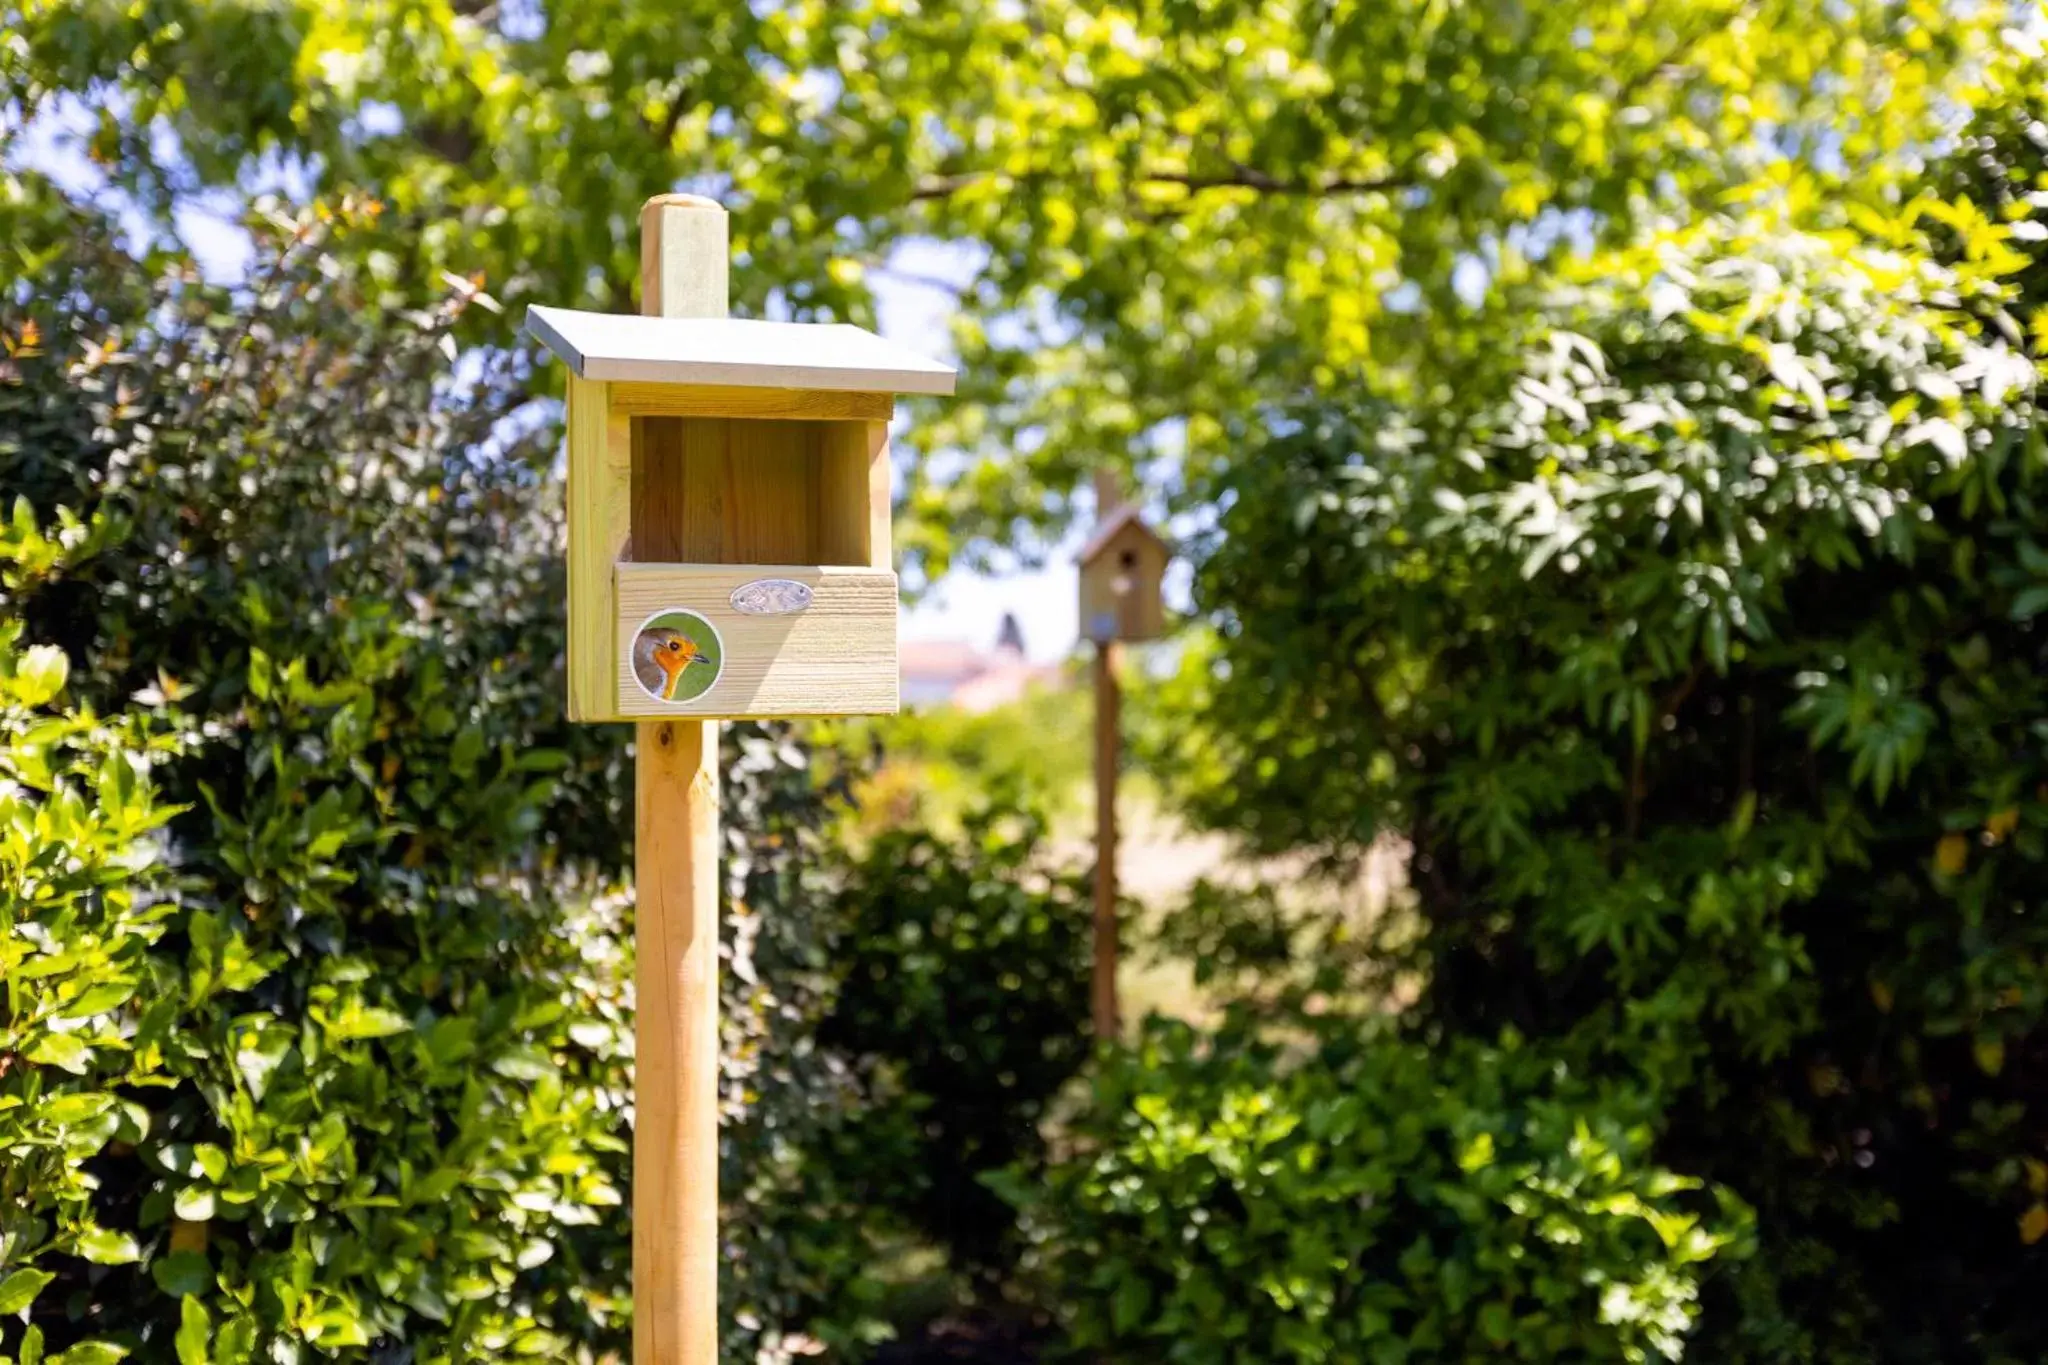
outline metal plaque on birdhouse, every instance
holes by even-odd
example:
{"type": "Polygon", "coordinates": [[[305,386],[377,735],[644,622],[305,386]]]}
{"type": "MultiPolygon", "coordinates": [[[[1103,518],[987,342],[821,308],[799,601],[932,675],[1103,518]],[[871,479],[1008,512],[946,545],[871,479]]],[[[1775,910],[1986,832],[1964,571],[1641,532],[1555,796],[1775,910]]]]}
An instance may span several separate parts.
{"type": "Polygon", "coordinates": [[[952,393],[954,371],[857,328],[837,325],[613,315],[534,307],[526,328],[568,365],[569,709],[572,720],[719,719],[892,713],[898,707],[897,582],[892,562],[887,431],[896,395],[952,393]]]}

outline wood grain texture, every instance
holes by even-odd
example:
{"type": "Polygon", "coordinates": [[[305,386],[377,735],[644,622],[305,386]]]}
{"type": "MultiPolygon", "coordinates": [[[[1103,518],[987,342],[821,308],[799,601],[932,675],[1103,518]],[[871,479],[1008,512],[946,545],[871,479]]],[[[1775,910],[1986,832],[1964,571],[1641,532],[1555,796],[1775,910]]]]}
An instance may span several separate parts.
{"type": "Polygon", "coordinates": [[[881,570],[892,569],[890,474],[887,426],[884,422],[848,422],[833,423],[820,429],[817,457],[819,462],[817,507],[818,559],[825,563],[866,564],[881,570]]]}
{"type": "MultiPolygon", "coordinates": [[[[714,723],[668,720],[636,726],[636,1031],[633,1223],[634,1365],[718,1365],[718,981],[719,833],[718,732],[714,723]]],[[[728,215],[710,202],[665,196],[649,202],[641,214],[643,311],[671,316],[721,316],[727,311],[728,215]]],[[[705,558],[690,537],[688,419],[622,416],[640,453],[630,484],[632,553],[640,559],[705,558]]]]}
{"type": "Polygon", "coordinates": [[[570,377],[567,395],[568,461],[568,636],[567,641],[568,711],[571,721],[596,721],[608,716],[615,689],[612,673],[613,565],[625,552],[630,530],[630,433],[622,420],[611,415],[606,384],[570,377]]]}
{"type": "Polygon", "coordinates": [[[750,563],[815,563],[824,559],[815,549],[819,424],[783,421],[730,421],[725,423],[727,540],[750,563]]]}
{"type": "Polygon", "coordinates": [[[716,725],[672,721],[638,726],[635,761],[636,1023],[633,1224],[634,1359],[637,1365],[717,1365],[718,1193],[718,906],[719,791],[716,725]]]}
{"type": "Polygon", "coordinates": [[[616,409],[635,416],[720,417],[747,419],[801,419],[821,421],[890,421],[896,404],[890,393],[711,386],[680,387],[669,384],[618,382],[612,384],[612,401],[616,409]]]}
{"type": "Polygon", "coordinates": [[[617,714],[623,717],[690,716],[728,719],[893,713],[898,708],[897,580],[893,571],[817,565],[663,565],[628,563],[617,566],[617,714]],[[703,695],[686,702],[662,702],[643,691],[631,673],[630,654],[636,633],[651,616],[673,607],[687,609],[705,618],[718,632],[724,660],[718,680],[703,695]],[[786,578],[809,585],[815,597],[807,611],[779,616],[748,616],[733,609],[729,600],[734,589],[761,578],[786,578]]]}
{"type": "MultiPolygon", "coordinates": [[[[639,221],[641,253],[641,313],[645,319],[726,319],[729,311],[729,216],[714,200],[679,194],[652,197],[642,207],[639,221]]],[[[539,310],[545,315],[570,315],[570,310],[539,310]]],[[[582,320],[604,316],[586,313],[573,315],[582,320]]]]}

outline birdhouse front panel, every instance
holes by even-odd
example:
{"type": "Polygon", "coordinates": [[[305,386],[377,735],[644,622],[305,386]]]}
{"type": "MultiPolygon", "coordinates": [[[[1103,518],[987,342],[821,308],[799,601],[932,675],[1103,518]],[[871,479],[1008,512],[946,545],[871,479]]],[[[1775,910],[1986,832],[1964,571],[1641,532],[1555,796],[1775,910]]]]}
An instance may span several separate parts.
{"type": "Polygon", "coordinates": [[[897,582],[893,572],[834,566],[693,566],[623,563],[616,567],[619,610],[615,654],[627,663],[616,678],[616,712],[628,717],[888,714],[898,709],[897,582]],[[677,602],[696,604],[678,611],[677,602]]]}
{"type": "Polygon", "coordinates": [[[577,720],[718,719],[891,713],[897,709],[897,583],[892,567],[887,429],[895,391],[950,391],[952,373],[852,328],[578,314],[536,308],[528,325],[577,371],[569,386],[570,717],[577,720]]]}

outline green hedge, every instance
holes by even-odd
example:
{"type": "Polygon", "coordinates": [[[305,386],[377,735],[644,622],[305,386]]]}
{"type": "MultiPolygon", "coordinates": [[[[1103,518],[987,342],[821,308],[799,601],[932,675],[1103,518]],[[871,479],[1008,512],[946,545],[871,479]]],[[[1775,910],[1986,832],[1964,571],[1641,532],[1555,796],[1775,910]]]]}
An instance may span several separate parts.
{"type": "MultiPolygon", "coordinates": [[[[252,288],[230,296],[169,262],[130,260],[107,225],[83,216],[56,255],[16,265],[0,305],[0,454],[10,683],[0,721],[6,849],[0,891],[9,984],[0,1050],[0,1132],[9,1142],[0,1266],[0,1357],[108,1358],[303,1361],[593,1360],[623,1346],[629,1326],[626,1125],[631,968],[624,897],[630,780],[619,730],[563,723],[557,450],[548,410],[528,408],[518,356],[450,364],[442,346],[468,290],[391,322],[373,283],[336,267],[322,234],[349,230],[346,209],[266,231],[252,288]],[[57,658],[70,661],[67,711],[44,698],[57,658]],[[148,786],[121,776],[152,749],[148,786]]],[[[829,811],[804,750],[781,732],[731,726],[726,758],[725,1279],[728,1359],[772,1362],[863,1331],[873,1277],[857,1166],[829,1159],[867,1103],[853,1065],[814,1037],[834,983],[836,865],[819,842],[829,811]]]]}
{"type": "Polygon", "coordinates": [[[1521,1045],[1430,1047],[1331,1027],[1297,1056],[1232,1028],[1206,1040],[1180,1024],[1153,1024],[1139,1048],[1104,1060],[1091,1103],[1065,1140],[1071,1148],[1043,1182],[1029,1175],[1002,1182],[1024,1211],[1036,1265],[1082,1359],[1191,1365],[1524,1361],[1637,1361],[1677,1359],[1706,1275],[1746,1246],[1746,1211],[1653,1164],[1643,1103],[1603,1092],[1536,1050],[1521,1045]]]}

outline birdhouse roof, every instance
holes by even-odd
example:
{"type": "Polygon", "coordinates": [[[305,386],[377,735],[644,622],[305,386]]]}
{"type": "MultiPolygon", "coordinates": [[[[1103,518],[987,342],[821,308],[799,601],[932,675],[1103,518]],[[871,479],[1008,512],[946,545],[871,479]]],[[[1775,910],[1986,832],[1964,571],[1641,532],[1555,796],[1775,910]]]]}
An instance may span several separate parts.
{"type": "Polygon", "coordinates": [[[955,370],[855,326],[713,318],[673,318],[608,314],[535,306],[529,309],[525,328],[585,379],[700,386],[723,386],[913,394],[952,394],[955,370]]]}
{"type": "Polygon", "coordinates": [[[1109,518],[1100,524],[1078,554],[1078,563],[1086,566],[1106,551],[1127,528],[1132,528],[1165,552],[1168,548],[1166,541],[1143,520],[1138,504],[1123,504],[1109,518]]]}

